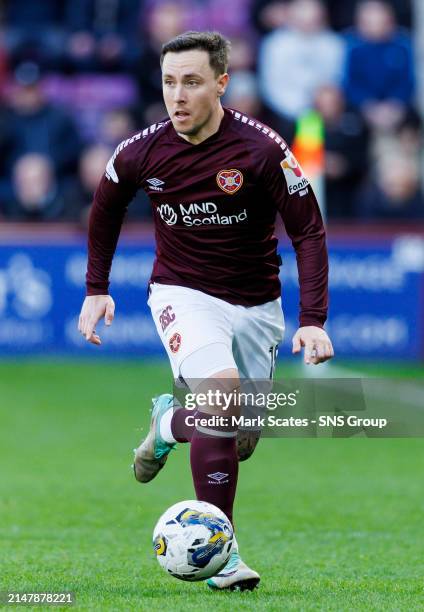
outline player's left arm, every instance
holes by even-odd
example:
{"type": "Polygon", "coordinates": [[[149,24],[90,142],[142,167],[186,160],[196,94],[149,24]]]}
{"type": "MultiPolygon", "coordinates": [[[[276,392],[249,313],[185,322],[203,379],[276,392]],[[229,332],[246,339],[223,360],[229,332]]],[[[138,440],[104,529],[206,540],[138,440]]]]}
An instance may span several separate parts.
{"type": "Polygon", "coordinates": [[[311,363],[316,364],[326,361],[334,356],[334,351],[331,340],[325,330],[317,326],[303,326],[298,329],[294,335],[292,341],[293,346],[292,351],[294,353],[299,353],[304,347],[304,361],[307,365],[311,363]]]}
{"type": "Polygon", "coordinates": [[[119,145],[107,166],[105,175],[101,179],[94,196],[89,219],[88,244],[88,258],[86,279],[87,293],[82,306],[78,322],[78,329],[88,342],[97,345],[101,344],[100,336],[96,331],[97,324],[103,318],[107,326],[111,325],[114,318],[115,304],[113,299],[109,294],[109,276],[122,225],[127,209],[137,190],[137,179],[136,158],[129,155],[129,150],[119,145]]]}
{"type": "Polygon", "coordinates": [[[328,307],[328,257],[324,225],[316,198],[299,165],[289,150],[284,151],[276,142],[271,142],[268,147],[264,171],[266,186],[281,215],[287,233],[290,238],[296,253],[300,292],[299,328],[293,338],[293,353],[298,353],[304,348],[304,362],[318,364],[335,356],[330,338],[324,329],[328,307]]]}

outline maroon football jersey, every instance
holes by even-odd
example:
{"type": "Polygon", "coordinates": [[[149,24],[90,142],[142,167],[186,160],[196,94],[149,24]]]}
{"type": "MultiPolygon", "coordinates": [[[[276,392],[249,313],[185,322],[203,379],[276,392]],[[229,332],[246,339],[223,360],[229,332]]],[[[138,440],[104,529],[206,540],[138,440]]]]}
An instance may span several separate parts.
{"type": "Polygon", "coordinates": [[[90,217],[87,295],[108,294],[110,268],[125,212],[138,189],[143,188],[152,202],[156,240],[156,256],[150,281],[193,288],[235,304],[253,306],[278,298],[281,292],[276,238],[274,234],[276,217],[279,211],[296,252],[300,285],[300,325],[322,325],[326,320],[328,264],[324,227],[316,199],[308,182],[284,141],[268,127],[236,111],[225,109],[224,116],[217,132],[198,145],[193,145],[178,135],[170,120],[155,124],[121,143],[114,152],[96,192],[90,217]]]}

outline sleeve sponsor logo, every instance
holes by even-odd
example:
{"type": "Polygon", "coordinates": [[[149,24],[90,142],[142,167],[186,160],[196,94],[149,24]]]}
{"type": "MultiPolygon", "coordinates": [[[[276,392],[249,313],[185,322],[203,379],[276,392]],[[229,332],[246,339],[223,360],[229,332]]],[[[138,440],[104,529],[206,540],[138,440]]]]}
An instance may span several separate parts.
{"type": "Polygon", "coordinates": [[[221,190],[229,194],[233,194],[237,192],[241,187],[243,183],[243,175],[240,170],[234,169],[228,170],[221,170],[217,173],[216,177],[216,181],[221,190]]]}
{"type": "Polygon", "coordinates": [[[305,176],[302,169],[294,156],[289,152],[285,159],[280,162],[280,165],[283,171],[287,185],[289,194],[291,195],[306,188],[309,184],[308,180],[305,176]]]}

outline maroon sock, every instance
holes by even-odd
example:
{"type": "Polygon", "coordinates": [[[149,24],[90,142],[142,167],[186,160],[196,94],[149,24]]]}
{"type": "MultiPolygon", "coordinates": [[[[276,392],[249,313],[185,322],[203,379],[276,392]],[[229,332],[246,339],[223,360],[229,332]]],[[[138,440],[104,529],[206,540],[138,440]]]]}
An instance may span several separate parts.
{"type": "Polygon", "coordinates": [[[172,435],[177,442],[190,442],[195,428],[194,425],[188,425],[186,422],[186,417],[190,416],[191,417],[196,416],[196,410],[191,410],[180,408],[175,410],[171,420],[171,429],[172,435]]]}
{"type": "MultiPolygon", "coordinates": [[[[236,490],[238,473],[238,463],[235,437],[220,436],[218,430],[216,435],[208,435],[195,429],[192,436],[190,453],[191,467],[194,485],[198,501],[206,501],[215,505],[223,511],[233,523],[233,507],[236,490]]],[[[196,416],[209,416],[198,412],[196,416]]]]}

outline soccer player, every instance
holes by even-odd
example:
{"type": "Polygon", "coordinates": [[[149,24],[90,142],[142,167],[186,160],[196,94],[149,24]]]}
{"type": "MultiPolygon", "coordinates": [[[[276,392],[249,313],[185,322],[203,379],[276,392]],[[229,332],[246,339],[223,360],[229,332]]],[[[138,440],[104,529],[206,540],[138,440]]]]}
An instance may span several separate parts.
{"type": "MultiPolygon", "coordinates": [[[[293,338],[293,353],[303,350],[305,363],[317,364],[334,356],[331,342],[323,327],[326,318],[328,265],[324,227],[317,202],[306,177],[281,137],[268,127],[236,110],[223,108],[221,101],[229,80],[227,72],[229,44],[219,33],[187,32],[164,44],[161,57],[164,102],[170,117],[147,128],[118,145],[96,190],[89,224],[87,292],[79,320],[79,330],[93,345],[102,343],[95,327],[102,317],[109,326],[114,318],[114,302],[108,292],[110,268],[126,209],[138,189],[144,189],[152,202],[156,239],[156,257],[149,286],[149,303],[157,330],[170,359],[174,378],[186,382],[192,391],[211,387],[233,392],[241,379],[266,379],[272,377],[276,351],[284,333],[275,223],[277,213],[281,216],[296,253],[300,287],[300,325],[293,338]]],[[[196,412],[196,427],[185,418],[193,413],[184,408],[174,409],[172,395],[165,394],[154,400],[149,434],[136,450],[134,466],[137,481],[148,482],[156,476],[177,442],[191,442],[190,461],[197,498],[217,505],[231,520],[240,460],[252,454],[258,436],[227,427],[203,425],[199,420],[218,413],[217,405],[206,406],[196,412]]],[[[252,589],[259,583],[259,575],[241,560],[237,544],[227,566],[207,583],[212,589],[252,589]]]]}

